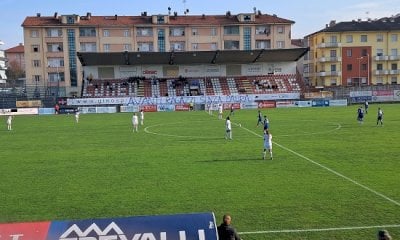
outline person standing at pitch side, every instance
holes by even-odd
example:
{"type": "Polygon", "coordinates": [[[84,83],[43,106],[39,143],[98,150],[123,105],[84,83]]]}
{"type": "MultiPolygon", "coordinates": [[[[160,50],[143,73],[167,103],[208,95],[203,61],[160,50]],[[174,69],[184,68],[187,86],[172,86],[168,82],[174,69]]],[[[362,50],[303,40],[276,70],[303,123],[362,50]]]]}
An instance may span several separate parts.
{"type": "Polygon", "coordinates": [[[220,226],[219,225],[217,229],[218,231],[219,240],[241,240],[235,228],[231,226],[231,217],[229,214],[225,214],[223,217],[223,221],[220,226]]]}

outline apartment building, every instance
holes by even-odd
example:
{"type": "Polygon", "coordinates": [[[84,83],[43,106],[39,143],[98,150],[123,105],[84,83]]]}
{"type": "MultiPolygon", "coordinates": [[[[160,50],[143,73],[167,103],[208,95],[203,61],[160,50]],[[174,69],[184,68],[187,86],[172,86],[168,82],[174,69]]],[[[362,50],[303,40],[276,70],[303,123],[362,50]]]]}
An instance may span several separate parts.
{"type": "Polygon", "coordinates": [[[66,15],[42,16],[26,17],[22,25],[24,33],[26,69],[27,83],[59,88],[59,96],[68,96],[79,95],[84,76],[76,52],[149,52],[194,51],[239,50],[291,48],[291,27],[294,22],[274,15],[263,14],[259,11],[254,13],[233,15],[229,11],[224,15],[185,15],[181,16],[177,14],[156,15],[148,16],[145,11],[139,16],[93,16],[89,12],[85,16],[73,15],[66,15]]]}
{"type": "Polygon", "coordinates": [[[361,19],[348,22],[343,22],[337,23],[333,20],[323,29],[305,37],[305,43],[310,49],[309,53],[305,56],[303,71],[305,80],[312,86],[359,86],[389,84],[400,84],[400,57],[399,53],[400,47],[400,14],[392,17],[387,17],[379,19],[363,21],[361,19]]]}

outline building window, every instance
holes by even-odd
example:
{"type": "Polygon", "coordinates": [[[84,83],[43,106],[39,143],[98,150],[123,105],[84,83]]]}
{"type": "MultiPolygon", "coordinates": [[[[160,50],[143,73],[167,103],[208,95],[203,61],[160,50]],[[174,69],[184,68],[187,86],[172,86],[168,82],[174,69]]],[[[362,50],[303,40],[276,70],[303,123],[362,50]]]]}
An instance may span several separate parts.
{"type": "Polygon", "coordinates": [[[32,49],[31,47],[32,52],[40,52],[40,46],[36,44],[32,45],[32,49]]]}
{"type": "Polygon", "coordinates": [[[192,35],[194,36],[198,35],[198,29],[196,28],[192,28],[192,35]]]}
{"type": "Polygon", "coordinates": [[[391,79],[391,84],[397,84],[397,76],[392,76],[391,79]]]}
{"type": "Polygon", "coordinates": [[[40,60],[33,60],[33,67],[40,67],[40,60]]]}
{"type": "Polygon", "coordinates": [[[224,43],[224,49],[229,50],[238,50],[239,48],[239,41],[225,40],[224,43]]]}
{"type": "Polygon", "coordinates": [[[198,43],[192,43],[192,50],[197,50],[198,48],[198,43]]]}
{"type": "Polygon", "coordinates": [[[153,43],[149,42],[139,42],[138,45],[138,51],[147,52],[152,52],[153,50],[153,43]]]}
{"type": "Polygon", "coordinates": [[[383,64],[377,64],[377,70],[383,70],[383,64]]]}
{"type": "Polygon", "coordinates": [[[94,28],[80,28],[79,31],[80,35],[78,36],[83,37],[95,37],[96,35],[96,29],[94,28]]]}
{"type": "Polygon", "coordinates": [[[377,34],[376,37],[376,41],[379,42],[383,42],[383,34],[377,34]]]}
{"type": "Polygon", "coordinates": [[[337,43],[337,36],[330,36],[330,43],[337,43]]]}
{"type": "Polygon", "coordinates": [[[224,35],[239,35],[239,26],[224,26],[224,35]]]}
{"type": "Polygon", "coordinates": [[[381,77],[377,77],[376,84],[378,85],[382,85],[383,83],[383,78],[381,77]]]}
{"type": "Polygon", "coordinates": [[[72,87],[76,87],[78,86],[77,65],[76,58],[77,60],[76,53],[76,47],[75,40],[76,38],[75,29],[67,29],[68,52],[69,71],[69,75],[70,83],[72,87]]]}
{"type": "Polygon", "coordinates": [[[130,37],[131,36],[130,31],[129,29],[124,29],[123,32],[124,37],[130,37]]]}
{"type": "Polygon", "coordinates": [[[277,26],[277,33],[280,34],[284,34],[285,30],[284,26],[277,26]]]}
{"type": "Polygon", "coordinates": [[[256,43],[256,49],[269,49],[271,48],[271,44],[270,40],[257,40],[256,43]]]}
{"type": "Polygon", "coordinates": [[[361,35],[360,38],[360,42],[367,42],[368,40],[367,35],[361,35]]]}
{"type": "Polygon", "coordinates": [[[103,48],[104,52],[109,52],[110,50],[110,44],[103,44],[103,48]]]}
{"type": "Polygon", "coordinates": [[[74,24],[75,22],[74,16],[67,16],[67,24],[74,24]]]}
{"type": "Polygon", "coordinates": [[[336,64],[332,64],[330,67],[331,71],[332,72],[336,72],[336,64]]]}
{"type": "Polygon", "coordinates": [[[171,42],[170,45],[170,50],[173,51],[185,51],[185,42],[171,42]]]}
{"type": "Polygon", "coordinates": [[[164,52],[166,51],[165,34],[166,34],[164,29],[158,29],[157,41],[158,43],[159,52],[164,52]]]}
{"type": "Polygon", "coordinates": [[[336,79],[331,79],[330,82],[331,87],[332,86],[336,86],[336,79]]]}
{"type": "Polygon", "coordinates": [[[104,29],[106,30],[103,30],[103,36],[106,37],[110,37],[110,31],[108,29],[104,29]]]}
{"type": "Polygon", "coordinates": [[[244,27],[243,32],[243,36],[244,50],[251,50],[251,28],[249,27],[244,27]]]}
{"type": "Polygon", "coordinates": [[[347,78],[347,85],[350,86],[352,85],[352,79],[351,78],[347,78]]]}
{"type": "Polygon", "coordinates": [[[285,42],[283,41],[277,41],[277,48],[280,49],[285,48],[285,42]]]}
{"type": "Polygon", "coordinates": [[[347,49],[346,52],[346,56],[348,57],[352,57],[352,49],[347,49]]]}
{"type": "Polygon", "coordinates": [[[211,50],[217,50],[218,48],[218,47],[217,43],[211,43],[211,50]]]}
{"type": "Polygon", "coordinates": [[[391,56],[397,56],[398,54],[398,49],[391,49],[391,56]]]}
{"type": "Polygon", "coordinates": [[[217,28],[216,27],[212,27],[210,30],[210,35],[212,36],[216,36],[217,34],[217,28]]]}
{"type": "Polygon", "coordinates": [[[157,18],[157,22],[158,24],[162,24],[166,22],[165,21],[164,16],[158,16],[157,18]]]}
{"type": "Polygon", "coordinates": [[[132,49],[131,44],[124,44],[124,51],[131,51],[132,49]]]}
{"type": "Polygon", "coordinates": [[[33,75],[33,78],[36,83],[40,82],[41,78],[41,76],[39,75],[33,75]]]}
{"type": "Polygon", "coordinates": [[[367,49],[362,49],[361,52],[361,56],[367,56],[368,54],[368,53],[367,49]]]}
{"type": "Polygon", "coordinates": [[[136,29],[137,35],[138,36],[153,36],[153,29],[148,27],[139,27],[136,29]]]}
{"type": "Polygon", "coordinates": [[[346,42],[348,43],[352,43],[353,41],[353,36],[351,35],[347,35],[346,38],[346,42]]]}
{"type": "Polygon", "coordinates": [[[31,30],[30,32],[30,36],[33,38],[38,38],[39,36],[39,31],[37,30],[31,30]]]}
{"type": "Polygon", "coordinates": [[[397,70],[398,68],[397,67],[397,63],[392,63],[391,66],[391,70],[397,70]]]}
{"type": "Polygon", "coordinates": [[[61,37],[62,35],[62,29],[56,28],[48,28],[50,29],[46,29],[47,38],[48,37],[61,37]]]}
{"type": "Polygon", "coordinates": [[[48,58],[48,66],[51,67],[64,67],[64,59],[62,58],[48,58]]]}
{"type": "Polygon", "coordinates": [[[352,71],[352,64],[347,64],[346,68],[348,72],[349,71],[352,71]]]}
{"type": "Polygon", "coordinates": [[[47,46],[47,51],[50,52],[62,52],[63,50],[63,44],[61,43],[48,43],[47,46]]]}
{"type": "Polygon", "coordinates": [[[96,43],[86,43],[82,42],[81,44],[80,42],[80,51],[83,52],[96,52],[97,50],[96,43]]]}
{"type": "Polygon", "coordinates": [[[59,72],[57,73],[48,73],[48,78],[49,82],[56,82],[63,81],[61,82],[65,81],[64,72],[59,72]]]}
{"type": "Polygon", "coordinates": [[[383,49],[378,49],[376,50],[377,52],[377,56],[383,56],[383,49]]]}
{"type": "Polygon", "coordinates": [[[170,28],[169,33],[170,36],[185,36],[185,32],[184,28],[170,28]]]}
{"type": "Polygon", "coordinates": [[[337,51],[335,50],[330,50],[330,57],[334,57],[333,58],[337,57],[337,51]]]}
{"type": "Polygon", "coordinates": [[[397,42],[398,40],[398,35],[396,34],[391,34],[391,42],[397,42]]]}
{"type": "Polygon", "coordinates": [[[367,64],[363,63],[362,63],[360,67],[362,71],[367,71],[367,64]]]}
{"type": "Polygon", "coordinates": [[[256,26],[256,35],[269,35],[270,33],[270,27],[269,25],[265,25],[263,26],[256,26]]]}

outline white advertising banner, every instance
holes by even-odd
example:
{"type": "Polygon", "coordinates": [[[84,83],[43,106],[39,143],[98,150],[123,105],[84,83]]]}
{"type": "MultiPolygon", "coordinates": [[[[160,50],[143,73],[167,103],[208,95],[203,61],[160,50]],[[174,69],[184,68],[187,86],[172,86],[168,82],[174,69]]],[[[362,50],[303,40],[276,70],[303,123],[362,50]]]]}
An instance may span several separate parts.
{"type": "Polygon", "coordinates": [[[299,93],[282,93],[280,94],[270,94],[248,95],[239,95],[217,96],[186,96],[164,97],[155,98],[149,97],[134,97],[112,98],[72,98],[67,100],[67,105],[72,106],[82,106],[105,105],[166,105],[170,104],[174,105],[179,104],[186,104],[190,103],[199,104],[206,104],[212,103],[212,104],[235,103],[242,103],[258,101],[263,100],[286,100],[299,99],[300,95],[299,93]]]}
{"type": "Polygon", "coordinates": [[[351,91],[350,93],[350,97],[359,97],[368,96],[372,96],[372,91],[351,91]]]}
{"type": "Polygon", "coordinates": [[[263,65],[261,64],[250,64],[246,65],[242,65],[242,72],[247,73],[245,74],[251,76],[258,75],[263,75],[263,65]]]}
{"type": "Polygon", "coordinates": [[[394,96],[393,97],[395,101],[400,101],[400,90],[394,90],[394,96]]]}
{"type": "Polygon", "coordinates": [[[347,99],[344,99],[340,100],[329,100],[329,105],[332,106],[347,106],[348,104],[348,103],[347,99]]]}

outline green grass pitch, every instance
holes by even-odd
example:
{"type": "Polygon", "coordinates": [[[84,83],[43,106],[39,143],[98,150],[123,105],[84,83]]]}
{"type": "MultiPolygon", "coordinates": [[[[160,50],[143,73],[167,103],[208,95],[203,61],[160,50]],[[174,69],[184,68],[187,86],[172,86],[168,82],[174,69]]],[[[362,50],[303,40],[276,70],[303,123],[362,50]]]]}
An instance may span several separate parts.
{"type": "Polygon", "coordinates": [[[219,223],[223,214],[229,212],[233,217],[233,224],[245,240],[268,239],[375,239],[377,230],[385,227],[395,239],[400,239],[400,104],[371,105],[363,124],[359,125],[356,120],[357,106],[324,108],[284,109],[266,109],[261,111],[269,116],[274,145],[274,160],[262,160],[262,129],[256,126],[257,110],[237,110],[232,118],[233,126],[233,141],[224,140],[224,121],[203,111],[183,112],[145,113],[145,126],[139,128],[139,133],[132,133],[131,114],[115,114],[81,115],[79,124],[74,123],[74,115],[35,116],[18,116],[13,120],[13,131],[6,131],[5,117],[1,117],[0,144],[0,222],[82,219],[214,211],[219,223]],[[384,109],[384,127],[376,127],[376,113],[379,105],[384,109]]]}

